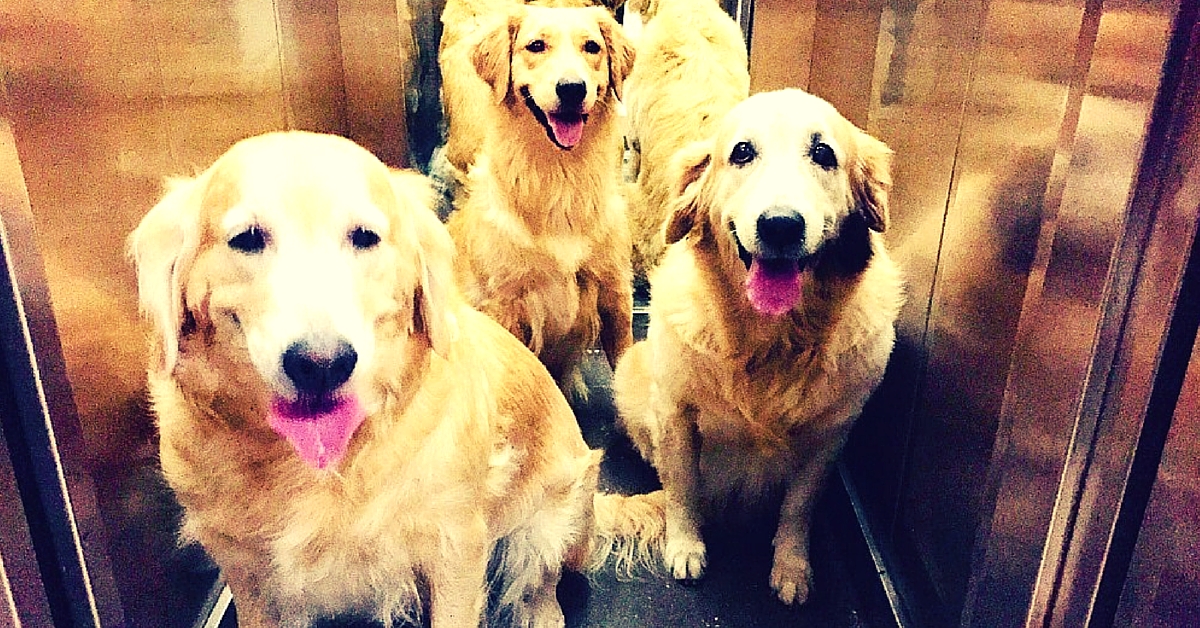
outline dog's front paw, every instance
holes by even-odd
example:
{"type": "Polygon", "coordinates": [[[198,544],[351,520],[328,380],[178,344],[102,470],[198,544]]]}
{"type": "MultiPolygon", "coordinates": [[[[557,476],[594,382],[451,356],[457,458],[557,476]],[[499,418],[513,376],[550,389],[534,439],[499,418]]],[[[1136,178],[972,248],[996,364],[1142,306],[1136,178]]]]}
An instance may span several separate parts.
{"type": "Polygon", "coordinates": [[[666,543],[664,551],[665,566],[676,580],[687,581],[696,580],[702,577],[707,563],[706,558],[706,547],[701,539],[690,538],[670,538],[666,543]]]}
{"type": "Polygon", "coordinates": [[[771,585],[780,600],[785,604],[803,604],[808,597],[812,583],[812,570],[808,561],[805,557],[792,553],[776,551],[771,574],[771,585]]]}

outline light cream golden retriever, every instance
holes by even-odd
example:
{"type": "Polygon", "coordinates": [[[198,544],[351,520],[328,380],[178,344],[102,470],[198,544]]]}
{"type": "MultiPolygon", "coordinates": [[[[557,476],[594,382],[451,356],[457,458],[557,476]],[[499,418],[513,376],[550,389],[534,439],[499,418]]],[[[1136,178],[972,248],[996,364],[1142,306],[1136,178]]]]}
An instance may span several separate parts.
{"type": "Polygon", "coordinates": [[[298,132],[264,134],[238,143],[197,178],[176,181],[130,237],[142,306],[156,326],[155,356],[148,375],[161,438],[161,468],[186,511],[182,537],[201,543],[221,567],[236,600],[240,626],[306,626],[315,618],[349,612],[389,623],[398,618],[428,620],[433,627],[479,627],[491,584],[492,610],[522,626],[563,626],[563,617],[554,593],[561,569],[588,561],[598,453],[590,451],[561,392],[533,355],[494,321],[465,305],[452,286],[452,241],[429,208],[432,192],[424,177],[390,170],[365,150],[341,137],[298,132]]]}
{"type": "Polygon", "coordinates": [[[648,338],[628,350],[617,368],[614,388],[622,426],[660,475],[666,498],[665,566],[676,579],[695,579],[704,573],[707,557],[699,526],[705,521],[752,509],[769,493],[782,489],[783,499],[775,536],[771,585],[783,603],[803,603],[812,585],[807,543],[814,499],[858,414],[883,375],[894,340],[893,325],[903,300],[902,281],[878,234],[887,226],[890,152],[885,145],[852,125],[825,101],[796,89],[754,95],[725,115],[712,139],[685,151],[677,162],[677,198],[664,234],[670,246],[651,278],[652,296],[648,338]]]}
{"type": "Polygon", "coordinates": [[[615,110],[624,79],[632,66],[634,52],[607,9],[517,6],[476,45],[473,58],[476,71],[491,88],[490,96],[478,105],[478,115],[487,116],[488,136],[468,175],[464,198],[447,223],[457,247],[456,277],[468,301],[496,319],[534,351],[564,388],[570,388],[584,351],[599,340],[611,363],[632,343],[630,244],[623,202],[617,191],[619,143],[615,110]]]}
{"type": "Polygon", "coordinates": [[[627,4],[627,19],[636,10],[647,21],[637,43],[638,59],[627,81],[628,134],[630,142],[639,153],[636,185],[627,190],[635,276],[644,277],[658,261],[665,246],[662,233],[675,183],[668,175],[669,165],[677,152],[693,142],[709,136],[715,125],[731,108],[749,95],[747,48],[740,28],[715,0],[639,0],[627,4]]]}

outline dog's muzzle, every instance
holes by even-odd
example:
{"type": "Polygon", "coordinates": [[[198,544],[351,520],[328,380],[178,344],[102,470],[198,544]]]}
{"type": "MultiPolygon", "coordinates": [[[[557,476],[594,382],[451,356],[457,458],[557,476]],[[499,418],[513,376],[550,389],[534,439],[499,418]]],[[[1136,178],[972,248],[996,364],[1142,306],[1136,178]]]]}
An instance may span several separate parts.
{"type": "Polygon", "coordinates": [[[549,139],[560,149],[570,150],[581,141],[584,127],[588,119],[588,115],[584,110],[583,104],[587,94],[586,83],[573,81],[560,81],[556,86],[556,92],[559,102],[553,111],[545,111],[537,103],[528,87],[523,85],[519,90],[525,105],[544,129],[549,139]]]}
{"type": "Polygon", "coordinates": [[[771,316],[780,316],[795,308],[802,299],[803,275],[809,259],[804,250],[805,234],[805,221],[798,211],[785,207],[771,207],[758,216],[754,224],[753,252],[747,248],[737,232],[735,223],[730,223],[731,233],[738,248],[738,254],[747,271],[745,288],[747,299],[757,312],[771,316]]]}

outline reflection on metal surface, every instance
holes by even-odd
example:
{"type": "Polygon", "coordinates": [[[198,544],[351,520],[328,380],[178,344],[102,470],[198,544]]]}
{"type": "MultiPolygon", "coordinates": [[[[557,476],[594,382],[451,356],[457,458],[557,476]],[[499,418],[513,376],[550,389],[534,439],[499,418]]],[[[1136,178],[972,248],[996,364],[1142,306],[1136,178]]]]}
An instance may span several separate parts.
{"type": "Polygon", "coordinates": [[[224,622],[233,602],[232,594],[228,586],[221,579],[214,588],[216,594],[210,604],[206,604],[198,620],[196,628],[218,628],[224,622]]]}
{"type": "Polygon", "coordinates": [[[1196,464],[1200,442],[1200,342],[1194,342],[1186,379],[1172,421],[1161,464],[1156,474],[1153,491],[1139,535],[1114,625],[1168,628],[1194,623],[1200,613],[1196,606],[1200,596],[1200,520],[1196,515],[1200,510],[1200,469],[1196,464]]]}
{"type": "MultiPolygon", "coordinates": [[[[1154,438],[1141,419],[1161,381],[1160,346],[1180,302],[1174,297],[1200,210],[1200,160],[1195,97],[1154,104],[1161,83],[1184,95],[1196,92],[1197,63],[1175,67],[1183,78],[1162,75],[1172,21],[1195,55],[1196,2],[1172,0],[1002,0],[740,0],[731,4],[749,33],[753,90],[800,85],[824,97],[895,150],[892,222],[886,237],[909,282],[891,370],[847,447],[844,467],[904,589],[918,625],[1084,625],[1103,591],[1123,590],[1119,619],[1168,626],[1200,589],[1195,559],[1200,533],[1188,515],[1197,509],[1195,468],[1200,361],[1194,354],[1170,433],[1150,503],[1126,581],[1105,564],[1110,547],[1121,547],[1138,468],[1134,454],[1154,438]],[[1153,127],[1152,116],[1183,119],[1192,126],[1153,127]]],[[[81,516],[103,516],[127,617],[132,625],[186,626],[216,574],[199,553],[181,553],[172,542],[176,513],[155,468],[153,429],[142,400],[144,349],[131,272],[123,256],[125,236],[158,195],[163,174],[188,174],[245,135],[283,127],[343,132],[397,165],[426,157],[437,128],[430,102],[436,102],[436,0],[398,3],[388,0],[234,0],[158,3],[125,0],[96,4],[17,0],[0,9],[3,148],[18,150],[65,360],[78,408],[99,505],[81,516]],[[420,115],[405,118],[415,99],[420,115]]],[[[0,159],[0,201],[8,204],[11,172],[0,159]]]]}
{"type": "MultiPolygon", "coordinates": [[[[1200,224],[1200,158],[1194,150],[1200,137],[1197,91],[1200,86],[1199,40],[1196,30],[1197,6],[1179,14],[1160,92],[1141,152],[1140,167],[1118,239],[1106,287],[1106,301],[1093,360],[1092,377],[1083,400],[1076,440],[1068,454],[1068,468],[1084,468],[1080,479],[1064,478],[1064,485],[1075,489],[1075,496],[1057,503],[1055,521],[1067,519],[1073,523],[1064,533],[1052,526],[1041,573],[1058,568],[1045,609],[1035,602],[1030,620],[1054,626],[1093,625],[1110,621],[1132,552],[1133,537],[1137,535],[1176,405],[1200,316],[1193,304],[1200,302],[1200,264],[1193,239],[1200,224]],[[1074,512],[1073,519],[1060,516],[1064,512],[1074,512]],[[1103,382],[1095,374],[1107,373],[1103,382]]],[[[1165,21],[1142,36],[1144,45],[1166,47],[1169,28],[1165,21]]],[[[1102,23],[1098,49],[1102,49],[1106,29],[1127,36],[1128,22],[1102,23]]],[[[1125,57],[1139,58],[1122,45],[1125,57]]]]}
{"type": "Polygon", "coordinates": [[[55,623],[84,627],[121,624],[123,620],[103,539],[102,524],[92,481],[83,466],[82,440],[58,339],[40,256],[34,244],[33,220],[9,120],[0,118],[0,337],[3,373],[0,423],[6,444],[11,444],[8,454],[28,531],[36,554],[50,612],[55,623]]]}
{"type": "Polygon", "coordinates": [[[750,47],[751,92],[807,85],[811,59],[811,44],[816,16],[816,0],[754,0],[753,4],[751,33],[748,39],[750,47]]]}
{"type": "MultiPolygon", "coordinates": [[[[32,538],[22,504],[6,438],[0,428],[0,626],[50,625],[52,621],[48,600],[40,577],[32,538]]],[[[0,385],[0,413],[6,416],[15,414],[9,404],[11,398],[10,383],[6,379],[0,385]]]]}

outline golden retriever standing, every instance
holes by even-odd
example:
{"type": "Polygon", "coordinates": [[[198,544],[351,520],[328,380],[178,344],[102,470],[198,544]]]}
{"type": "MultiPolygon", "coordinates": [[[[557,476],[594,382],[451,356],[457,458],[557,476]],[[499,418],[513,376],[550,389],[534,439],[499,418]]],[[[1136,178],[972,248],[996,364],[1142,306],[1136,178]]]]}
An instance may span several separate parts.
{"type": "Polygon", "coordinates": [[[669,179],[668,171],[673,155],[693,142],[709,136],[716,123],[734,106],[749,95],[749,77],[746,45],[740,28],[715,0],[654,0],[628,3],[627,11],[641,10],[648,21],[637,44],[638,60],[629,76],[626,90],[630,142],[641,152],[636,187],[627,190],[635,276],[644,277],[658,261],[665,246],[662,231],[676,182],[669,179]]]}
{"type": "Polygon", "coordinates": [[[518,6],[480,41],[473,54],[476,71],[492,89],[491,97],[478,104],[480,115],[487,115],[488,137],[467,177],[466,196],[447,224],[457,246],[456,275],[468,300],[501,323],[535,352],[564,388],[569,388],[585,350],[599,338],[611,364],[632,343],[630,245],[623,204],[617,192],[619,147],[614,108],[635,54],[607,9],[518,6]]]}
{"type": "Polygon", "coordinates": [[[902,281],[878,234],[887,226],[890,150],[848,122],[827,102],[796,89],[754,95],[730,111],[712,139],[684,152],[677,163],[678,196],[665,232],[669,248],[651,278],[652,296],[648,338],[627,351],[616,371],[614,388],[622,425],[661,478],[666,497],[665,566],[679,580],[703,575],[707,558],[699,527],[707,518],[751,508],[771,491],[782,488],[783,498],[775,538],[771,584],[782,602],[803,603],[812,584],[807,541],[814,498],[859,412],[882,377],[894,340],[894,323],[903,300],[902,281]]]}
{"type": "Polygon", "coordinates": [[[598,456],[588,449],[563,395],[533,355],[495,322],[465,305],[452,287],[452,242],[429,208],[432,192],[426,180],[412,173],[392,173],[368,152],[343,138],[290,131],[240,141],[197,178],[176,182],[130,237],[142,306],[157,328],[156,356],[148,374],[160,433],[163,472],[185,509],[184,538],[200,542],[219,564],[235,597],[241,626],[307,626],[314,618],[350,612],[385,622],[424,615],[434,628],[480,626],[490,580],[495,609],[519,626],[563,626],[555,591],[561,568],[588,560],[598,456]]]}

